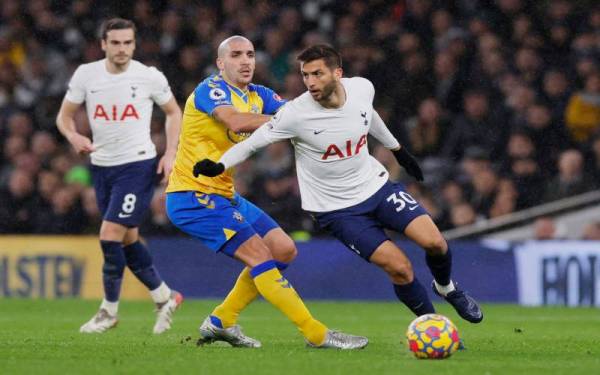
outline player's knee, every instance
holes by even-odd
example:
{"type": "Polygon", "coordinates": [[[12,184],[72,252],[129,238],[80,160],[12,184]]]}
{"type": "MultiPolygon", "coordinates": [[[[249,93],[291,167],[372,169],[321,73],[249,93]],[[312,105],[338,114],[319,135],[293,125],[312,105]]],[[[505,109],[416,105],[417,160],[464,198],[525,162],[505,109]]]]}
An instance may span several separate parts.
{"type": "Polygon", "coordinates": [[[270,249],[267,246],[258,236],[254,236],[242,244],[235,252],[234,257],[244,262],[248,266],[253,267],[257,265],[267,261],[273,259],[270,249]]]}
{"type": "Polygon", "coordinates": [[[127,232],[127,228],[119,224],[111,223],[104,221],[101,226],[99,236],[100,240],[106,241],[110,241],[123,242],[127,232]]]}
{"type": "Polygon", "coordinates": [[[291,238],[287,238],[287,239],[281,242],[278,246],[277,252],[273,254],[274,258],[280,262],[289,263],[293,261],[297,255],[297,249],[294,242],[291,238]]]}
{"type": "Polygon", "coordinates": [[[441,234],[430,237],[422,246],[429,255],[440,255],[444,254],[447,250],[448,246],[446,241],[441,234]]]}
{"type": "Polygon", "coordinates": [[[413,268],[411,262],[407,260],[397,260],[390,262],[384,266],[384,270],[392,280],[396,283],[407,283],[413,280],[414,276],[413,268]]]}

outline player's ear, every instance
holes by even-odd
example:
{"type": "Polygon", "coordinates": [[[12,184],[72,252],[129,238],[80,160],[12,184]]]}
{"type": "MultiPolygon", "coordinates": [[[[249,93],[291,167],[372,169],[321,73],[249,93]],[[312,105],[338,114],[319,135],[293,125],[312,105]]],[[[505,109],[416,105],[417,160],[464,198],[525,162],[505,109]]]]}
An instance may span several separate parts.
{"type": "Polygon", "coordinates": [[[216,61],[217,68],[220,70],[224,70],[224,62],[221,58],[217,58],[216,61]]]}
{"type": "Polygon", "coordinates": [[[102,51],[106,52],[106,50],[107,44],[105,39],[101,39],[101,47],[102,51]]]}
{"type": "Polygon", "coordinates": [[[343,74],[343,69],[340,67],[339,67],[334,70],[334,74],[337,80],[340,80],[342,78],[343,74]]]}

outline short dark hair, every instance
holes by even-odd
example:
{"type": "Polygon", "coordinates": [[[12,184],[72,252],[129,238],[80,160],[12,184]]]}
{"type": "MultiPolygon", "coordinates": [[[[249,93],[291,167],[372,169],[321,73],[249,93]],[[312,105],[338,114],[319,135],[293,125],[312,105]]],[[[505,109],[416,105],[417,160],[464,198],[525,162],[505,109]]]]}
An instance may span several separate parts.
{"type": "Polygon", "coordinates": [[[102,24],[100,30],[100,35],[102,40],[106,40],[108,32],[112,30],[132,29],[135,37],[136,29],[135,25],[133,21],[121,18],[110,18],[112,19],[105,20],[102,24]]]}
{"type": "Polygon", "coordinates": [[[331,69],[342,68],[342,59],[340,54],[332,46],[324,44],[317,44],[319,45],[314,45],[307,48],[298,55],[297,60],[303,63],[306,63],[320,59],[323,59],[327,67],[331,69]]]}

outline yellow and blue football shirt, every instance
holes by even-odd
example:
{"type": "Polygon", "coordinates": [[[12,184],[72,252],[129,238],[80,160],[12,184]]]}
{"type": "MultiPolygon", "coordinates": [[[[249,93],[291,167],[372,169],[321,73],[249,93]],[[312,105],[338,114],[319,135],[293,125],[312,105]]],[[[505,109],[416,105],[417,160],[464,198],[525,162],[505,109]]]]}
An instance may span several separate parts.
{"type": "Polygon", "coordinates": [[[208,194],[217,194],[230,198],[234,196],[233,175],[233,170],[228,170],[221,175],[213,178],[202,176],[195,178],[192,173],[193,167],[196,162],[206,158],[213,160],[218,160],[233,145],[248,137],[249,133],[236,133],[232,131],[212,116],[216,107],[224,105],[232,106],[237,110],[241,112],[263,114],[273,114],[286,102],[272,90],[260,85],[250,84],[245,91],[238,88],[228,82],[220,75],[212,75],[199,84],[191,95],[187,99],[184,110],[178,149],[173,170],[170,176],[166,192],[189,191],[197,191],[208,194]]]}

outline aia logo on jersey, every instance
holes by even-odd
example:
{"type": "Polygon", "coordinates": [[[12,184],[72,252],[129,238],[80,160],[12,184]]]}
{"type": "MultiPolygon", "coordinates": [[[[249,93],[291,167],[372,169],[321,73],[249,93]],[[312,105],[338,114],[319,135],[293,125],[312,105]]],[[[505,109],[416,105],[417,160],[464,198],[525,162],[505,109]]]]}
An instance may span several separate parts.
{"type": "Polygon", "coordinates": [[[123,121],[129,118],[139,120],[139,116],[137,110],[133,104],[128,104],[123,107],[115,105],[105,107],[101,104],[97,104],[95,109],[93,117],[94,120],[99,118],[103,119],[107,121],[123,121]]]}
{"type": "Polygon", "coordinates": [[[331,157],[336,157],[342,159],[346,157],[350,157],[359,153],[362,147],[367,144],[367,135],[365,134],[360,137],[358,141],[354,146],[352,140],[346,140],[345,145],[339,148],[336,144],[330,144],[327,148],[325,152],[322,156],[322,160],[326,160],[331,157]]]}

